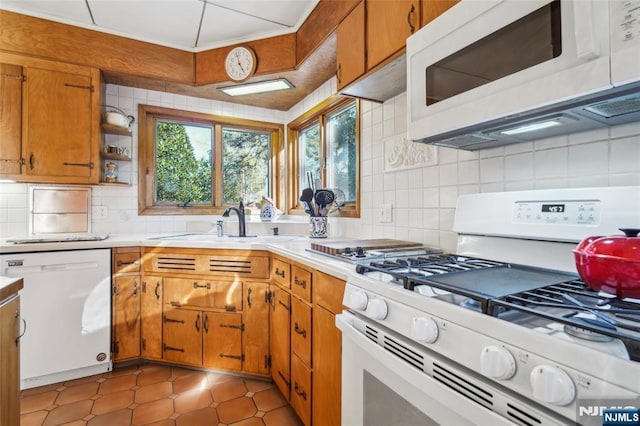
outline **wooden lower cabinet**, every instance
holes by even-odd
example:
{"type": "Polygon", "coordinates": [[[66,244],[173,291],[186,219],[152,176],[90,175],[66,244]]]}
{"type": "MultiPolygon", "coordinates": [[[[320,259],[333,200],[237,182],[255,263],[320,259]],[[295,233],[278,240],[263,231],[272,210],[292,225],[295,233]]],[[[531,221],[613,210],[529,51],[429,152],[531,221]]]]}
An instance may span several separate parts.
{"type": "Polygon", "coordinates": [[[162,348],[162,333],[163,327],[162,308],[163,278],[160,276],[143,276],[142,281],[141,306],[141,357],[147,359],[161,360],[163,351],[162,348]]]}
{"type": "Polygon", "coordinates": [[[313,361],[313,369],[314,373],[312,390],[313,394],[313,412],[312,421],[313,425],[339,426],[341,419],[341,348],[342,342],[340,330],[335,325],[335,314],[321,307],[315,307],[313,311],[313,346],[318,354],[313,361]]]}
{"type": "Polygon", "coordinates": [[[140,276],[127,276],[115,277],[113,280],[113,340],[113,361],[118,362],[140,357],[140,276]]]}
{"type": "Polygon", "coordinates": [[[310,369],[298,356],[293,355],[291,359],[291,375],[292,387],[290,403],[304,424],[309,426],[311,423],[312,392],[312,374],[310,369]]]}
{"type": "Polygon", "coordinates": [[[288,292],[276,285],[272,285],[270,299],[271,308],[269,325],[271,370],[271,377],[283,395],[288,400],[290,396],[290,343],[291,339],[290,328],[291,297],[288,292]]]}
{"type": "Polygon", "coordinates": [[[4,300],[0,300],[0,371],[2,378],[0,382],[0,424],[3,426],[20,426],[20,388],[19,365],[20,357],[19,353],[20,303],[20,296],[12,296],[4,300]]]}
{"type": "Polygon", "coordinates": [[[165,307],[163,315],[163,360],[184,364],[202,366],[202,311],[165,307]]]}
{"type": "Polygon", "coordinates": [[[204,367],[238,371],[242,371],[242,362],[244,358],[242,347],[242,332],[243,328],[242,319],[242,315],[238,313],[223,313],[203,312],[203,348],[202,363],[204,367]]]}
{"type": "Polygon", "coordinates": [[[245,282],[243,292],[244,308],[243,312],[244,316],[243,347],[245,356],[244,363],[244,371],[248,373],[261,375],[265,376],[269,375],[269,307],[268,298],[269,284],[265,282],[245,282]]]}

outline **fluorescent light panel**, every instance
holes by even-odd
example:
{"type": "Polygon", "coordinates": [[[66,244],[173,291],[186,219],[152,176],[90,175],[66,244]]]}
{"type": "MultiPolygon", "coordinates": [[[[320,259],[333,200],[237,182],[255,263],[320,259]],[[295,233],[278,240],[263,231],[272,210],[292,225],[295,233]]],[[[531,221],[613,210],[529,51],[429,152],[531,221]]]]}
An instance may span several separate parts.
{"type": "Polygon", "coordinates": [[[562,123],[558,121],[554,120],[550,120],[546,121],[540,122],[521,126],[511,129],[499,132],[502,134],[509,135],[513,135],[535,131],[557,126],[562,125],[562,123]]]}
{"type": "Polygon", "coordinates": [[[230,96],[238,96],[261,93],[289,89],[294,87],[288,80],[284,78],[279,79],[257,82],[224,87],[217,89],[230,96]]]}

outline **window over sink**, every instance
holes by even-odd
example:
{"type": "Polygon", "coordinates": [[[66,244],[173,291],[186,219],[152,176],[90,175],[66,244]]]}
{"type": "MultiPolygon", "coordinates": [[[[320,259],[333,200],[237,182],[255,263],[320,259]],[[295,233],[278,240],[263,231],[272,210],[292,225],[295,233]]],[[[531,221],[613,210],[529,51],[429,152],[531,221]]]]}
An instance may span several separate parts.
{"type": "Polygon", "coordinates": [[[283,137],[283,125],[279,124],[205,114],[146,105],[140,105],[139,110],[139,209],[141,214],[221,214],[225,206],[234,205],[242,200],[246,206],[258,205],[264,195],[277,199],[275,177],[277,153],[283,137]]]}

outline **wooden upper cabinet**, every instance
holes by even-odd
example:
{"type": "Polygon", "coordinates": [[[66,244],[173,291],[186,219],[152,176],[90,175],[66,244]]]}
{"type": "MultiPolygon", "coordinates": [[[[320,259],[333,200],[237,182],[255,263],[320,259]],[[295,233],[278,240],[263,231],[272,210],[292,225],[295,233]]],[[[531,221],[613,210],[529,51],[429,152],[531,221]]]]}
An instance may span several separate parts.
{"type": "Polygon", "coordinates": [[[21,166],[22,162],[21,147],[22,98],[23,70],[21,66],[9,64],[0,63],[0,139],[2,142],[0,145],[0,175],[17,175],[21,173],[21,166]]]}
{"type": "Polygon", "coordinates": [[[396,53],[404,49],[406,45],[406,39],[420,27],[420,0],[406,1],[366,0],[367,70],[371,69],[396,53]]]}
{"type": "Polygon", "coordinates": [[[99,152],[100,124],[100,73],[97,69],[4,53],[2,57],[2,77],[0,81],[0,104],[2,111],[2,150],[0,157],[9,161],[0,161],[0,173],[8,178],[25,182],[97,184],[100,173],[99,152]]]}
{"type": "Polygon", "coordinates": [[[422,10],[421,27],[426,25],[454,5],[460,1],[458,0],[421,0],[422,10]]]}
{"type": "Polygon", "coordinates": [[[365,3],[363,0],[341,23],[338,27],[337,31],[336,62],[337,86],[338,90],[343,88],[365,73],[366,69],[365,56],[366,51],[365,40],[365,3]]]}

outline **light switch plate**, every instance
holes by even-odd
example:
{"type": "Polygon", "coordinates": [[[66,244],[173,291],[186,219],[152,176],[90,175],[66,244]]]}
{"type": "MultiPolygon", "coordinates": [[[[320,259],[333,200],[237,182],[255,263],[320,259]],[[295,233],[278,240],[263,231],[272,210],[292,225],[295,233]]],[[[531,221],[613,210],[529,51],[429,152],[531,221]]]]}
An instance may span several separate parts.
{"type": "Polygon", "coordinates": [[[392,204],[381,204],[380,207],[379,218],[379,222],[384,223],[391,223],[392,221],[392,204]]]}

